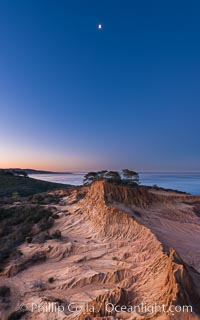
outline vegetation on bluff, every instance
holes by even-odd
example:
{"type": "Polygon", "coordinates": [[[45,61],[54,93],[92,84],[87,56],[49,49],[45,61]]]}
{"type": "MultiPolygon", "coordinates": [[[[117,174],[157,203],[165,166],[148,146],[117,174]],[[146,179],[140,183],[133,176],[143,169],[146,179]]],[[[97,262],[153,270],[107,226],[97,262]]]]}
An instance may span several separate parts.
{"type": "Polygon", "coordinates": [[[111,171],[105,170],[94,172],[88,172],[84,177],[83,183],[86,185],[89,185],[95,181],[105,181],[116,184],[132,186],[136,186],[140,183],[139,178],[139,174],[135,171],[134,171],[127,169],[123,169],[121,174],[117,171],[111,171]]]}
{"type": "Polygon", "coordinates": [[[4,207],[0,208],[0,240],[1,244],[0,253],[0,267],[2,268],[5,262],[9,258],[16,258],[15,256],[19,253],[16,249],[16,247],[23,243],[27,239],[28,242],[31,242],[34,237],[38,234],[42,232],[46,232],[49,228],[53,226],[54,221],[53,212],[46,208],[38,205],[23,205],[19,206],[4,207]]]}
{"type": "Polygon", "coordinates": [[[17,176],[12,174],[12,173],[0,171],[0,197],[11,197],[15,198],[16,201],[19,196],[24,197],[48,191],[59,189],[65,189],[69,188],[69,186],[62,184],[54,183],[30,178],[22,176],[17,176]]]}
{"type": "MultiPolygon", "coordinates": [[[[17,247],[25,241],[28,243],[35,242],[42,243],[51,238],[61,239],[61,234],[58,229],[51,237],[48,231],[54,224],[54,220],[60,218],[52,210],[52,203],[59,203],[60,199],[60,193],[56,191],[62,189],[62,192],[67,192],[70,187],[69,185],[58,184],[34,179],[23,176],[10,172],[0,171],[0,241],[1,245],[0,252],[0,272],[3,270],[8,260],[12,259],[16,260],[20,259],[21,254],[17,247]]],[[[33,257],[33,262],[35,261],[35,257],[33,257]]]]}

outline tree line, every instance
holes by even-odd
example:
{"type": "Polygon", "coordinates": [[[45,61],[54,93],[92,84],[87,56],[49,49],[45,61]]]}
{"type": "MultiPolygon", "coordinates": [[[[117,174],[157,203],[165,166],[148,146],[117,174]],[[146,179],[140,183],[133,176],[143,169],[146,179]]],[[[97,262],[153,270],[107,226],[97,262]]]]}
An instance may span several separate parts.
{"type": "Polygon", "coordinates": [[[19,176],[28,177],[28,175],[26,171],[21,169],[0,169],[0,174],[11,176],[19,176]]]}
{"type": "Polygon", "coordinates": [[[84,180],[83,181],[84,185],[89,185],[93,183],[95,181],[105,181],[116,184],[132,186],[137,186],[140,182],[139,178],[139,174],[138,172],[127,169],[123,169],[121,173],[117,171],[112,171],[104,170],[93,172],[89,172],[84,176],[84,180]]]}

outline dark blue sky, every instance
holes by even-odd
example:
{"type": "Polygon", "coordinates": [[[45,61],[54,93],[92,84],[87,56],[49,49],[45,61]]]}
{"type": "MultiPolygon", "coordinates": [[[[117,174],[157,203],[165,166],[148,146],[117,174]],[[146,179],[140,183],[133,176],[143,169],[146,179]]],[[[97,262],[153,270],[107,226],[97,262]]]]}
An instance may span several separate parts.
{"type": "Polygon", "coordinates": [[[2,0],[0,6],[0,167],[14,166],[64,170],[84,170],[105,168],[116,169],[127,167],[142,171],[200,171],[200,1],[100,0],[39,0],[2,0]],[[103,29],[98,31],[97,24],[102,23],[103,29]]]}

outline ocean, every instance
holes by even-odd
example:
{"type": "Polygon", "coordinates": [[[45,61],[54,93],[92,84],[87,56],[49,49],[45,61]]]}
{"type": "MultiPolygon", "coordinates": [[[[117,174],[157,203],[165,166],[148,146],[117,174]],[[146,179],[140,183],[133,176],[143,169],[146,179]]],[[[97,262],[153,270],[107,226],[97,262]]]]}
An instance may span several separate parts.
{"type": "MultiPolygon", "coordinates": [[[[146,185],[150,186],[155,185],[168,189],[180,190],[194,195],[200,195],[200,173],[140,173],[140,180],[142,185],[146,185]]],[[[85,173],[75,173],[71,174],[38,174],[28,175],[31,177],[37,179],[53,182],[61,183],[65,184],[80,185],[83,183],[83,178],[85,173]]]]}

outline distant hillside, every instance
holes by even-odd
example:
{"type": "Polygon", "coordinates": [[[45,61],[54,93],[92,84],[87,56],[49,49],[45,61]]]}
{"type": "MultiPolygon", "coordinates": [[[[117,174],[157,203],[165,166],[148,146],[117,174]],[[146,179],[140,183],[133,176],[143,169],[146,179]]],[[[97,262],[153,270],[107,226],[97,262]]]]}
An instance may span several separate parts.
{"type": "Polygon", "coordinates": [[[0,169],[0,170],[7,171],[19,171],[26,172],[28,174],[70,174],[70,172],[59,172],[49,171],[41,170],[29,169],[25,168],[27,169],[17,168],[9,168],[5,169],[0,169]]]}
{"type": "Polygon", "coordinates": [[[21,169],[27,172],[27,174],[69,174],[72,172],[61,172],[47,171],[43,170],[27,169],[21,169]]]}
{"type": "Polygon", "coordinates": [[[27,196],[32,195],[38,193],[54,190],[62,188],[63,189],[69,188],[70,186],[68,185],[49,182],[39,180],[35,179],[18,176],[7,175],[2,173],[0,173],[0,197],[6,196],[10,196],[14,195],[12,194],[17,192],[20,196],[27,196]]]}

